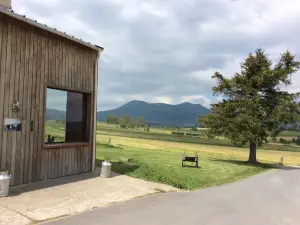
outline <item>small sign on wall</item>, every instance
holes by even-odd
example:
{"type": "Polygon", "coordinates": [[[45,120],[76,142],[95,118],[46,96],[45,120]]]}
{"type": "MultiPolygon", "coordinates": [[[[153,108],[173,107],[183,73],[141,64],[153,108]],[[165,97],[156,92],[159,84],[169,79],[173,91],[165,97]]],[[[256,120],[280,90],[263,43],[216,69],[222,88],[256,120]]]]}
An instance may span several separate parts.
{"type": "Polygon", "coordinates": [[[21,131],[22,129],[22,124],[21,120],[17,119],[15,119],[5,118],[4,123],[4,131],[21,131]]]}

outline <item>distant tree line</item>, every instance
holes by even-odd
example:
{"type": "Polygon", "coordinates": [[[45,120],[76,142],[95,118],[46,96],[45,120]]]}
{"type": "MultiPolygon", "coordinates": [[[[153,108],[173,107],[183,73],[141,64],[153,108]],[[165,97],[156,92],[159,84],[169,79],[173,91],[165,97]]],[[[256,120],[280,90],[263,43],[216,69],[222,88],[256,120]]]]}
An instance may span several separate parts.
{"type": "Polygon", "coordinates": [[[113,124],[118,125],[122,128],[126,128],[125,129],[129,128],[133,129],[135,128],[139,129],[140,128],[144,128],[145,131],[150,131],[150,127],[147,125],[142,117],[138,117],[137,119],[134,118],[129,115],[125,115],[122,117],[114,116],[110,114],[106,116],[106,123],[109,124],[113,124]]]}
{"type": "MultiPolygon", "coordinates": [[[[280,138],[279,141],[281,144],[295,144],[300,145],[300,136],[297,136],[297,138],[293,138],[292,140],[287,140],[283,138],[280,138]]],[[[274,138],[273,136],[272,141],[277,142],[277,140],[275,136],[274,138]]]]}

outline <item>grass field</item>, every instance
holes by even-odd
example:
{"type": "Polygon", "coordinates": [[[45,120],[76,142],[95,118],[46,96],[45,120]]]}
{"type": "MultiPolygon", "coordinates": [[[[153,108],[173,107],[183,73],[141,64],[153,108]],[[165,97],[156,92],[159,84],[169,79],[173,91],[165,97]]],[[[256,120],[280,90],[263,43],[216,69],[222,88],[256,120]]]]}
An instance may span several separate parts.
{"type": "MultiPolygon", "coordinates": [[[[153,128],[148,132],[142,130],[124,129],[101,123],[97,125],[97,163],[100,167],[101,161],[108,157],[113,163],[113,170],[116,172],[147,180],[159,182],[167,184],[184,189],[194,189],[218,185],[235,181],[267,170],[273,167],[280,162],[280,157],[284,156],[284,164],[293,165],[300,165],[300,148],[297,146],[285,146],[278,143],[264,146],[265,149],[258,149],[258,160],[263,163],[258,166],[253,166],[240,162],[248,158],[248,148],[237,148],[232,146],[229,141],[220,137],[219,140],[208,140],[204,137],[180,137],[171,134],[172,130],[163,128],[153,128]],[[181,168],[181,155],[185,151],[189,154],[193,154],[198,151],[200,168],[188,167],[181,168]],[[132,162],[127,162],[128,158],[133,158],[132,162]],[[107,145],[110,138],[112,146],[107,145]],[[278,150],[271,150],[273,148],[278,150]]],[[[49,122],[47,128],[47,133],[54,135],[62,134],[62,127],[54,122],[49,122]]],[[[280,135],[293,137],[290,133],[286,132],[280,135]]],[[[294,133],[295,136],[299,135],[294,133]]]]}

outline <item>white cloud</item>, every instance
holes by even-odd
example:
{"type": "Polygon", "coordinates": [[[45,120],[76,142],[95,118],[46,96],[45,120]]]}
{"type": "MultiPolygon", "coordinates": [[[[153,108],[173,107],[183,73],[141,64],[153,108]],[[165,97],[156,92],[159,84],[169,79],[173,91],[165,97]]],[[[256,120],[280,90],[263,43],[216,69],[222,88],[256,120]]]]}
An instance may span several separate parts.
{"type": "MultiPolygon", "coordinates": [[[[216,69],[226,77],[230,77],[240,70],[240,62],[251,52],[257,48],[262,47],[269,55],[271,59],[278,59],[280,53],[287,49],[298,55],[299,60],[300,48],[300,2],[296,0],[235,0],[174,0],[170,1],[152,0],[88,0],[84,1],[74,0],[12,0],[13,7],[15,11],[59,29],[84,40],[89,41],[104,47],[104,51],[100,59],[99,80],[99,109],[103,110],[116,107],[131,100],[153,101],[176,104],[184,100],[198,102],[207,106],[218,99],[212,96],[211,88],[216,84],[211,78],[216,69]]],[[[293,79],[292,91],[300,91],[300,77],[298,73],[293,79]]]]}
{"type": "Polygon", "coordinates": [[[205,96],[203,95],[193,95],[191,96],[183,96],[181,97],[181,101],[180,101],[181,103],[188,102],[196,104],[200,104],[204,106],[209,108],[211,103],[213,102],[205,96]]]}
{"type": "Polygon", "coordinates": [[[173,104],[173,102],[172,98],[171,98],[167,96],[160,96],[156,97],[151,100],[151,102],[156,103],[162,103],[169,104],[173,104]]]}

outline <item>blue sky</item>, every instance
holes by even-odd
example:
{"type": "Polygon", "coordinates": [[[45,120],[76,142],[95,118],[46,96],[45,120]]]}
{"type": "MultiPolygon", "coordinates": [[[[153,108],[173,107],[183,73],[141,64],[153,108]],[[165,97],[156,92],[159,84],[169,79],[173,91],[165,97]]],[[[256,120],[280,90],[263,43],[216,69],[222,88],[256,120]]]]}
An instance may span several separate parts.
{"type": "MultiPolygon", "coordinates": [[[[228,77],[239,71],[239,64],[245,57],[249,53],[260,47],[264,49],[274,61],[278,58],[280,53],[287,49],[291,50],[295,54],[300,55],[300,2],[296,0],[169,0],[162,1],[158,0],[67,0],[11,0],[14,11],[73,35],[101,46],[105,48],[99,62],[99,93],[98,110],[104,110],[114,108],[132,100],[142,100],[150,102],[160,102],[174,104],[185,102],[200,103],[207,106],[219,99],[212,96],[211,89],[215,84],[211,77],[216,70],[228,77]]],[[[294,78],[290,91],[300,91],[300,78],[298,73],[294,78]]]]}

